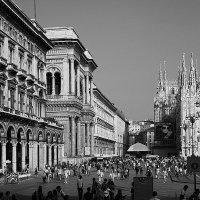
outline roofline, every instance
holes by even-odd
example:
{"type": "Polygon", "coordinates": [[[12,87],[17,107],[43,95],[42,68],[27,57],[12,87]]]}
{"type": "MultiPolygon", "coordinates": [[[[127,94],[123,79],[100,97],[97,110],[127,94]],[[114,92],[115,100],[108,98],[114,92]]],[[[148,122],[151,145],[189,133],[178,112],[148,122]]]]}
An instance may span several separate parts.
{"type": "Polygon", "coordinates": [[[99,95],[105,102],[109,104],[109,105],[115,113],[117,110],[117,109],[110,100],[109,101],[107,97],[104,96],[106,95],[103,95],[101,91],[97,88],[93,88],[93,93],[95,93],[99,95]]]}
{"type": "Polygon", "coordinates": [[[19,20],[27,26],[27,29],[31,30],[31,31],[46,43],[47,46],[48,44],[48,49],[50,49],[54,46],[53,45],[50,41],[44,34],[45,33],[43,28],[36,22],[36,20],[33,22],[22,10],[18,7],[16,3],[11,0],[0,0],[0,3],[3,3],[13,14],[17,16],[19,20]],[[34,25],[34,22],[35,22],[38,27],[38,28],[34,25]],[[40,30],[38,30],[39,27],[40,30]]]}

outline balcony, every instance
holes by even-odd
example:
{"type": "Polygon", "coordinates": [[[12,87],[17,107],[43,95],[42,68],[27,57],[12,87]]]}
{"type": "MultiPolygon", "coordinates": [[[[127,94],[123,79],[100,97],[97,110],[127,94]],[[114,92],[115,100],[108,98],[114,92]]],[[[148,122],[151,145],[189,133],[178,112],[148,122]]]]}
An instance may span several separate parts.
{"type": "Polygon", "coordinates": [[[0,56],[0,71],[2,71],[6,69],[7,65],[7,61],[4,57],[0,56]]]}
{"type": "Polygon", "coordinates": [[[8,68],[7,69],[10,74],[14,75],[18,72],[17,65],[16,65],[13,63],[8,63],[8,68]]]}
{"type": "Polygon", "coordinates": [[[27,82],[29,85],[33,85],[35,80],[35,79],[34,75],[30,74],[27,74],[27,79],[26,77],[27,82]]]}
{"type": "Polygon", "coordinates": [[[19,69],[17,74],[19,77],[19,79],[24,80],[27,78],[27,74],[25,70],[23,69],[19,69]]]}

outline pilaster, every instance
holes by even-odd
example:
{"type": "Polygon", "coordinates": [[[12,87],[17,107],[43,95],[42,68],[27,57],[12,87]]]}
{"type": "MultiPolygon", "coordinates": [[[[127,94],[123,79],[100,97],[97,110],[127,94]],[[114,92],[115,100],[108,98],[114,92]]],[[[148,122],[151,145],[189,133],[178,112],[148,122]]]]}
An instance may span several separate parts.
{"type": "Polygon", "coordinates": [[[72,117],[72,146],[71,144],[72,150],[72,156],[75,156],[75,146],[76,142],[75,139],[76,141],[75,132],[75,119],[76,118],[72,117]]]}
{"type": "Polygon", "coordinates": [[[4,170],[6,166],[6,142],[4,141],[1,143],[2,147],[2,169],[4,170]]]}
{"type": "Polygon", "coordinates": [[[52,147],[53,146],[49,145],[49,150],[48,148],[49,152],[49,159],[48,163],[51,167],[52,163],[52,156],[51,151],[52,147]]]}
{"type": "Polygon", "coordinates": [[[90,127],[89,123],[86,123],[87,131],[87,147],[91,146],[90,145],[90,127]]]}
{"type": "Polygon", "coordinates": [[[86,104],[89,104],[89,76],[87,73],[86,78],[86,104]]]}
{"type": "Polygon", "coordinates": [[[91,142],[90,153],[91,157],[94,153],[94,124],[92,124],[91,129],[91,142]]]}
{"type": "Polygon", "coordinates": [[[77,95],[79,98],[80,94],[80,65],[77,65],[77,95]]]}
{"type": "Polygon", "coordinates": [[[80,120],[78,120],[77,127],[77,154],[80,155],[81,155],[81,139],[80,126],[80,120]]]}
{"type": "Polygon", "coordinates": [[[74,62],[75,59],[74,58],[70,58],[71,66],[71,91],[74,96],[75,90],[75,75],[74,62]]]}
{"type": "Polygon", "coordinates": [[[57,159],[57,145],[54,145],[54,165],[58,164],[57,159]]]}
{"type": "Polygon", "coordinates": [[[26,146],[25,142],[23,142],[21,143],[22,147],[22,170],[25,169],[25,146],[26,146]]]}
{"type": "Polygon", "coordinates": [[[16,172],[17,171],[16,166],[16,141],[12,141],[12,168],[13,172],[16,172]]]}

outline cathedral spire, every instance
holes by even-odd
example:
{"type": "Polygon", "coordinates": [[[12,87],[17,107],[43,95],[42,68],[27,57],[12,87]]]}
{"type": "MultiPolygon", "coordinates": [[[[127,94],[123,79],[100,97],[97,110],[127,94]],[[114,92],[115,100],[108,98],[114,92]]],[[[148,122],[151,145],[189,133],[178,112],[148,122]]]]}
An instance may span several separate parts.
{"type": "Polygon", "coordinates": [[[198,68],[197,60],[196,58],[195,69],[195,77],[197,82],[199,82],[198,68]]]}
{"type": "Polygon", "coordinates": [[[191,53],[190,67],[189,78],[189,85],[191,86],[196,84],[196,74],[194,64],[193,57],[193,53],[191,53]]]}
{"type": "Polygon", "coordinates": [[[181,70],[180,74],[181,78],[181,87],[186,86],[187,86],[187,72],[185,64],[185,53],[183,53],[181,63],[181,70]]]}
{"type": "Polygon", "coordinates": [[[158,86],[158,90],[161,91],[163,90],[163,81],[162,68],[161,61],[160,63],[159,76],[158,86]]]}
{"type": "Polygon", "coordinates": [[[164,61],[164,76],[163,79],[165,83],[167,80],[166,67],[166,61],[164,61]]]}

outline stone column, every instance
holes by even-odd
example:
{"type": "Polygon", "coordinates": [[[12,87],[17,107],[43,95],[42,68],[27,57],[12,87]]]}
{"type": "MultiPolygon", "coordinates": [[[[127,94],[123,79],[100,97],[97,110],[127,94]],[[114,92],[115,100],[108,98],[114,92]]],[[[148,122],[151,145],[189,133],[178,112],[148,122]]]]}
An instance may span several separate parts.
{"type": "Polygon", "coordinates": [[[52,74],[52,95],[55,95],[55,76],[56,75],[52,74]]]}
{"type": "Polygon", "coordinates": [[[86,123],[87,129],[87,147],[91,146],[90,145],[90,124],[88,123],[86,123]]]}
{"type": "Polygon", "coordinates": [[[21,143],[22,147],[22,170],[25,169],[25,142],[23,142],[21,143]]]}
{"type": "Polygon", "coordinates": [[[16,172],[17,171],[16,166],[16,142],[14,141],[12,141],[12,168],[13,172],[16,172]]]}
{"type": "Polygon", "coordinates": [[[43,169],[47,163],[47,154],[46,149],[47,151],[46,145],[48,144],[44,143],[43,147],[43,151],[44,155],[43,154],[44,158],[44,164],[43,169]]]}
{"type": "Polygon", "coordinates": [[[77,154],[80,155],[81,155],[81,139],[80,126],[80,120],[78,120],[77,127],[77,154]]]}
{"type": "Polygon", "coordinates": [[[82,140],[81,144],[82,142],[81,147],[82,147],[81,150],[81,154],[84,155],[85,155],[85,145],[86,147],[85,140],[85,123],[82,123],[81,126],[81,131],[82,139],[80,140],[82,140]]]}
{"type": "Polygon", "coordinates": [[[4,170],[6,166],[6,144],[4,140],[2,143],[2,169],[4,170]]]}
{"type": "Polygon", "coordinates": [[[52,159],[51,150],[52,146],[50,144],[49,147],[49,159],[48,163],[51,167],[52,163],[52,159]]]}
{"type": "Polygon", "coordinates": [[[91,78],[90,83],[90,105],[93,106],[93,82],[91,78]]]}
{"type": "Polygon", "coordinates": [[[57,145],[54,145],[54,165],[57,164],[57,145]]]}
{"type": "Polygon", "coordinates": [[[33,171],[34,167],[33,164],[33,142],[29,142],[29,170],[32,171],[33,171]]]}
{"type": "Polygon", "coordinates": [[[90,130],[91,134],[91,142],[90,155],[92,156],[94,153],[94,124],[92,124],[92,126],[90,128],[91,132],[90,130]]]}
{"type": "Polygon", "coordinates": [[[83,94],[83,104],[87,103],[86,102],[85,88],[85,77],[84,75],[82,80],[83,94]]]}
{"type": "Polygon", "coordinates": [[[75,117],[72,117],[72,156],[75,156],[75,146],[76,142],[75,139],[76,141],[75,134],[75,117]]]}
{"type": "Polygon", "coordinates": [[[33,170],[36,168],[38,168],[38,144],[39,143],[35,142],[33,144],[33,157],[32,155],[33,163],[33,170]]]}
{"type": "Polygon", "coordinates": [[[79,98],[80,94],[80,65],[77,65],[77,95],[79,98]]]}
{"type": "Polygon", "coordinates": [[[74,96],[75,93],[75,75],[74,62],[74,58],[70,58],[71,64],[71,91],[74,96]]]}
{"type": "Polygon", "coordinates": [[[89,76],[87,73],[86,78],[86,104],[89,104],[89,76]]]}

